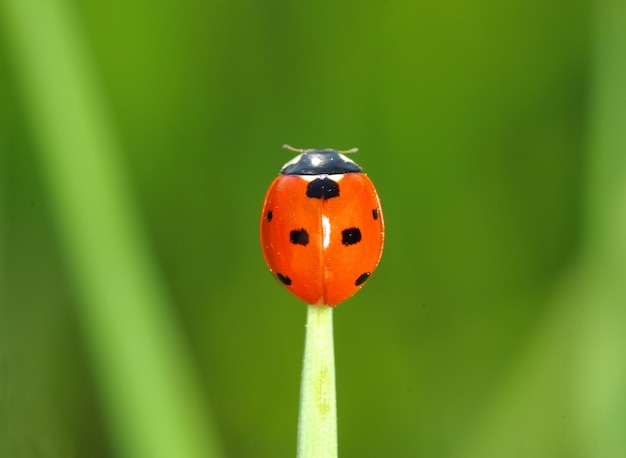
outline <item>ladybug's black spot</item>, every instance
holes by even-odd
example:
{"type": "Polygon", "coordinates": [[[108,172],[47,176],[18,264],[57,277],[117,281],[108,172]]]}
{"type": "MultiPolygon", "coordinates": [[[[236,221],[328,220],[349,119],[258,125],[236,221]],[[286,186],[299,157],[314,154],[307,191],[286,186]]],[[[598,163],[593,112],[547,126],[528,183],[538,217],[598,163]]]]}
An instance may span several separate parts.
{"type": "Polygon", "coordinates": [[[361,231],[357,228],[350,228],[342,231],[342,244],[347,246],[356,244],[361,241],[361,231]]]}
{"type": "Polygon", "coordinates": [[[297,230],[292,230],[290,233],[290,240],[292,244],[302,245],[305,246],[308,244],[309,240],[309,235],[307,231],[302,228],[297,230]]]}
{"type": "Polygon", "coordinates": [[[359,276],[355,282],[356,287],[357,286],[361,285],[367,281],[371,275],[370,272],[365,272],[359,276]]]}
{"type": "Polygon", "coordinates": [[[273,214],[274,213],[270,210],[267,212],[266,219],[268,222],[272,220],[273,214]]]}
{"type": "Polygon", "coordinates": [[[373,209],[372,212],[373,218],[374,220],[378,220],[379,214],[378,209],[373,209]]]}
{"type": "Polygon", "coordinates": [[[307,186],[307,191],[306,193],[307,197],[321,199],[328,199],[339,196],[339,184],[335,181],[325,177],[326,178],[318,178],[310,182],[307,186]]]}
{"type": "Polygon", "coordinates": [[[286,285],[291,285],[292,281],[288,276],[285,276],[280,273],[278,273],[276,274],[279,281],[286,285]]]}

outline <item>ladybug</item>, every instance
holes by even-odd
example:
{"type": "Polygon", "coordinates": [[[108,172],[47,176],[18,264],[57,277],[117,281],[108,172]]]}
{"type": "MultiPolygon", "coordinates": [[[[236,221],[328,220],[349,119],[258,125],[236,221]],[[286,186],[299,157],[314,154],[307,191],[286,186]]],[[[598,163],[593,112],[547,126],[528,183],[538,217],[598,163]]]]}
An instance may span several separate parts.
{"type": "Polygon", "coordinates": [[[357,149],[342,152],[331,149],[318,149],[298,150],[285,145],[286,149],[300,154],[284,165],[270,187],[264,201],[260,225],[261,243],[266,264],[277,280],[293,294],[308,304],[315,305],[335,306],[355,294],[372,275],[381,257],[384,239],[384,222],[379,199],[375,187],[359,165],[344,155],[357,149]]]}

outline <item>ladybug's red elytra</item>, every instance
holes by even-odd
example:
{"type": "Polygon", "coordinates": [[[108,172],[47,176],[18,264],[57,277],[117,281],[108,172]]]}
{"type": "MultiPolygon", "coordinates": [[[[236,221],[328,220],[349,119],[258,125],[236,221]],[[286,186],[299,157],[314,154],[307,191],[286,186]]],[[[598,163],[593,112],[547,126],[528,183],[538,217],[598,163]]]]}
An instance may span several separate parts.
{"type": "Polygon", "coordinates": [[[335,306],[355,294],[371,276],[381,257],[384,239],[384,222],[380,203],[375,187],[360,166],[340,152],[332,149],[318,149],[298,150],[285,146],[300,154],[282,167],[280,174],[272,183],[265,198],[260,226],[261,240],[265,260],[271,272],[286,289],[308,304],[315,305],[335,306]]]}

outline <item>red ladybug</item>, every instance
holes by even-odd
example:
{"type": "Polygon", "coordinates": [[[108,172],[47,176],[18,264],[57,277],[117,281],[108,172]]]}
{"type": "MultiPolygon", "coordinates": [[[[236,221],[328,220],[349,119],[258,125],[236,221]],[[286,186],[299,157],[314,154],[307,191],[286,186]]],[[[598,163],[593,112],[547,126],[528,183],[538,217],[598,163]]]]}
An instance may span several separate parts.
{"type": "Polygon", "coordinates": [[[306,303],[313,305],[335,306],[355,294],[371,276],[381,257],[384,238],[384,225],[380,202],[375,187],[359,166],[340,152],[330,149],[297,150],[285,147],[301,154],[285,164],[267,192],[263,208],[260,226],[261,240],[265,260],[270,270],[283,286],[306,303]]]}

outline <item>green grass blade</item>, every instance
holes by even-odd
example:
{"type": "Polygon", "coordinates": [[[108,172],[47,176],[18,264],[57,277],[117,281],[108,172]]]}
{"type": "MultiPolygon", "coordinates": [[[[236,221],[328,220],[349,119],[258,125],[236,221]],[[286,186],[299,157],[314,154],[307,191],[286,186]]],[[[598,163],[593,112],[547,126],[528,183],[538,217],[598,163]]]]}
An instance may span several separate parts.
{"type": "Polygon", "coordinates": [[[39,146],[41,170],[47,181],[52,206],[77,291],[79,315],[115,443],[114,447],[121,457],[218,457],[215,434],[184,340],[145,243],[136,210],[120,159],[122,155],[98,83],[86,37],[69,2],[44,0],[1,0],[4,34],[22,85],[24,98],[39,146]]]}
{"type": "Polygon", "coordinates": [[[623,433],[623,426],[626,422],[626,374],[623,369],[626,344],[626,306],[626,182],[626,60],[623,53],[626,48],[626,3],[618,0],[602,0],[597,2],[594,29],[594,60],[590,108],[588,198],[584,256],[591,286],[590,299],[583,309],[584,315],[578,331],[580,352],[575,381],[574,397],[577,401],[578,425],[584,456],[622,456],[626,454],[626,437],[623,433]]]}

